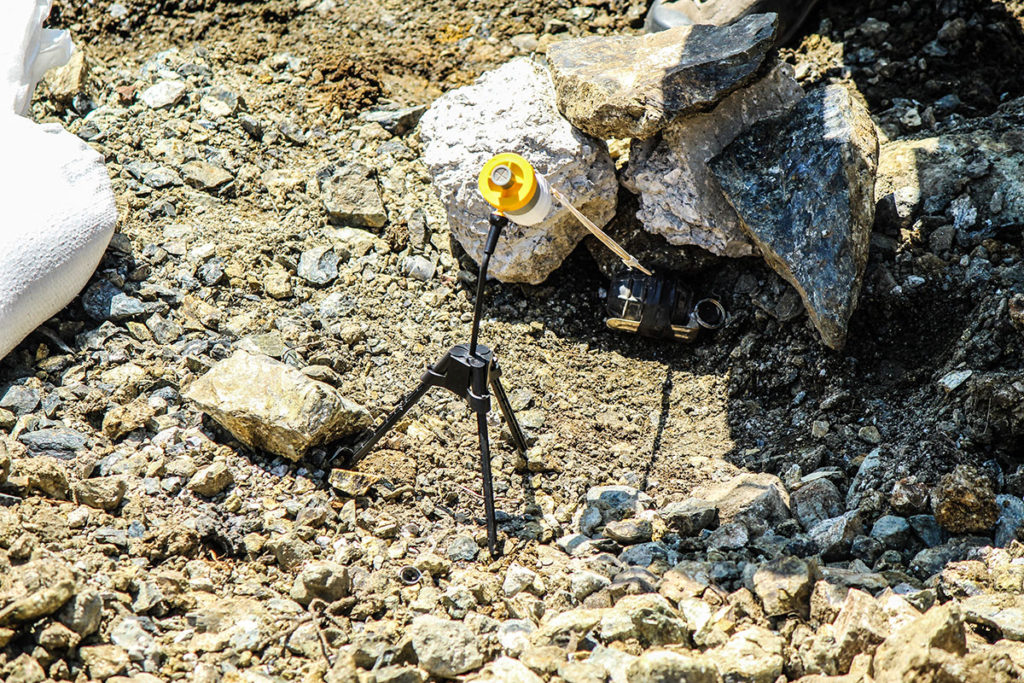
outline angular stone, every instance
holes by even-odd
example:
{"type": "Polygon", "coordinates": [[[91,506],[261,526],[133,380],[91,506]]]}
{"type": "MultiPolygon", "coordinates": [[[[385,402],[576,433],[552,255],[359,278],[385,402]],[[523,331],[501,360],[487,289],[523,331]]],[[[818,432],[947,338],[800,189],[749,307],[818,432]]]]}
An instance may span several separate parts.
{"type": "Polygon", "coordinates": [[[208,466],[200,469],[192,476],[187,485],[188,490],[202,496],[211,497],[221,492],[235,481],[232,473],[224,462],[216,462],[208,466]]]}
{"type": "Polygon", "coordinates": [[[181,168],[181,174],[185,183],[193,187],[209,191],[218,190],[233,180],[232,174],[219,167],[204,161],[195,160],[185,163],[181,168]]]}
{"type": "Polygon", "coordinates": [[[874,217],[874,180],[878,156],[878,142],[874,124],[865,105],[844,86],[827,85],[809,94],[785,117],[756,124],[710,163],[713,171],[740,219],[742,227],[774,270],[797,289],[812,320],[826,345],[837,350],[844,345],[848,321],[856,307],[867,261],[870,235],[874,217]]]}
{"type": "Polygon", "coordinates": [[[816,562],[803,560],[795,557],[784,557],[760,566],[753,576],[754,592],[761,601],[766,616],[773,617],[791,614],[797,614],[807,619],[810,612],[810,599],[813,587],[820,576],[816,562]]]}
{"type": "Polygon", "coordinates": [[[85,90],[88,82],[89,70],[89,64],[84,50],[76,50],[66,64],[49,72],[46,77],[51,97],[62,105],[67,106],[71,104],[74,97],[85,90]]]}
{"type": "Polygon", "coordinates": [[[599,632],[602,639],[606,643],[618,640],[637,639],[646,646],[660,645],[687,642],[690,630],[686,622],[679,613],[665,598],[657,594],[628,595],[619,600],[614,607],[601,611],[599,632]]]}
{"type": "Polygon", "coordinates": [[[60,622],[83,638],[96,632],[99,628],[102,616],[103,603],[102,598],[97,591],[86,589],[75,594],[64,606],[58,614],[60,622]]]}
{"type": "Polygon", "coordinates": [[[723,645],[708,651],[707,655],[717,666],[723,680],[728,681],[756,683],[774,683],[782,673],[785,642],[783,638],[763,628],[754,626],[737,632],[723,645]]]}
{"type": "Polygon", "coordinates": [[[969,465],[958,465],[953,472],[942,477],[939,484],[933,491],[931,497],[932,508],[939,526],[954,534],[986,532],[992,529],[999,516],[999,509],[989,479],[969,465]]]}
{"type": "Polygon", "coordinates": [[[1001,593],[992,593],[967,597],[960,603],[966,622],[977,624],[993,631],[1003,638],[1015,641],[1024,641],[1024,598],[1021,594],[1001,593]]]}
{"type": "Polygon", "coordinates": [[[425,615],[414,619],[409,630],[413,648],[418,658],[419,665],[433,675],[446,678],[454,677],[480,667],[485,661],[478,647],[476,637],[464,623],[425,615]]]}
{"type": "Polygon", "coordinates": [[[604,535],[623,545],[631,545],[651,541],[653,530],[651,521],[638,519],[627,519],[608,523],[604,529],[604,535]]]}
{"type": "Polygon", "coordinates": [[[756,538],[770,526],[786,520],[790,515],[790,499],[783,484],[776,476],[765,473],[741,473],[721,482],[702,487],[692,492],[694,497],[718,508],[720,521],[724,524],[735,521],[742,521],[756,538]]]}
{"type": "Polygon", "coordinates": [[[861,653],[872,654],[877,646],[889,635],[888,623],[885,615],[876,600],[869,594],[857,589],[849,590],[833,624],[838,673],[844,674],[848,672],[854,657],[861,653]]]}
{"type": "Polygon", "coordinates": [[[377,228],[383,227],[387,221],[387,216],[376,178],[376,172],[371,168],[357,162],[339,167],[330,166],[318,172],[317,177],[324,206],[332,223],[377,228]]]}
{"type": "Polygon", "coordinates": [[[309,283],[318,286],[326,285],[333,281],[338,275],[339,256],[331,247],[325,246],[311,248],[301,253],[297,269],[297,275],[309,283]]]}
{"type": "Polygon", "coordinates": [[[296,577],[290,593],[291,598],[302,605],[307,606],[316,598],[329,604],[349,595],[351,590],[352,584],[347,567],[331,562],[320,561],[307,564],[296,577]]]}
{"type": "Polygon", "coordinates": [[[33,621],[56,612],[71,598],[75,590],[75,577],[70,569],[52,559],[32,561],[9,570],[4,582],[3,590],[0,594],[0,626],[4,626],[33,621]]]}
{"type": "MultiPolygon", "coordinates": [[[[496,153],[512,149],[523,156],[596,225],[603,226],[615,215],[618,187],[613,164],[604,144],[577,131],[556,111],[554,88],[545,69],[524,58],[513,60],[488,73],[469,86],[450,91],[435,101],[419,123],[423,158],[433,178],[435,188],[446,210],[453,236],[472,258],[480,262],[489,225],[487,220],[491,210],[477,190],[476,177],[485,162],[496,153]]],[[[538,284],[556,269],[587,233],[574,216],[556,203],[549,217],[533,227],[512,225],[505,230],[490,264],[490,271],[498,280],[538,284]]]]}
{"type": "Polygon", "coordinates": [[[883,543],[887,548],[901,550],[906,547],[912,536],[912,528],[905,518],[892,515],[885,515],[876,520],[872,527],[870,535],[883,543]]]}
{"type": "Polygon", "coordinates": [[[691,498],[684,501],[669,504],[659,512],[669,529],[673,530],[683,536],[695,536],[705,529],[712,529],[717,527],[719,523],[719,512],[717,507],[702,500],[691,498]]]}
{"type": "Polygon", "coordinates": [[[635,35],[596,36],[555,43],[546,52],[558,98],[558,108],[571,123],[591,135],[601,138],[649,138],[674,118],[709,108],[729,93],[749,81],[759,68],[776,35],[777,16],[769,14],[747,16],[726,26],[694,25],[676,27],[660,32],[635,35]]]}
{"type": "Polygon", "coordinates": [[[780,63],[767,76],[731,94],[711,111],[676,120],[654,138],[633,141],[628,165],[623,176],[623,184],[640,197],[637,217],[647,232],[664,237],[672,246],[694,245],[717,255],[738,257],[752,254],[751,242],[741,228],[739,219],[707,164],[756,121],[786,113],[804,96],[789,64],[780,63]]]}
{"type": "Polygon", "coordinates": [[[310,447],[363,430],[371,424],[371,418],[367,410],[343,397],[331,386],[312,380],[294,368],[265,356],[252,355],[243,351],[236,351],[232,356],[218,363],[208,372],[191,385],[185,395],[239,440],[251,447],[263,449],[293,460],[299,460],[310,447]]]}
{"type": "Polygon", "coordinates": [[[27,490],[37,491],[55,499],[66,499],[69,492],[69,484],[66,470],[60,462],[48,457],[35,457],[20,460],[16,464],[15,473],[25,478],[27,490]]]}
{"type": "Polygon", "coordinates": [[[165,80],[151,86],[142,92],[140,96],[140,100],[153,109],[168,107],[177,103],[185,93],[186,87],[185,83],[179,80],[165,80]]]}
{"type": "Polygon", "coordinates": [[[115,645],[94,645],[80,648],[79,654],[83,662],[88,669],[91,678],[104,681],[125,671],[130,663],[128,653],[123,649],[115,645]]]}
{"type": "Polygon", "coordinates": [[[744,547],[750,542],[750,534],[746,525],[741,522],[730,522],[721,525],[707,536],[707,544],[709,548],[719,550],[736,550],[744,547]]]}
{"type": "Polygon", "coordinates": [[[790,500],[794,517],[800,522],[804,529],[808,530],[823,520],[837,516],[842,513],[842,497],[836,486],[826,478],[821,478],[810,482],[791,493],[790,500]]]}
{"type": "Polygon", "coordinates": [[[890,635],[876,650],[873,664],[875,680],[879,683],[899,683],[921,680],[943,681],[963,680],[957,674],[958,662],[967,651],[962,613],[954,602],[938,606],[933,606],[928,612],[890,635]]]}
{"type": "Polygon", "coordinates": [[[808,531],[808,537],[814,541],[821,555],[827,559],[838,556],[848,550],[851,543],[855,537],[863,532],[863,524],[858,510],[854,510],[843,515],[821,521],[808,531]]]}
{"type": "Polygon", "coordinates": [[[108,511],[113,510],[120,505],[128,488],[128,484],[125,476],[109,476],[81,480],[74,485],[75,498],[78,503],[91,507],[108,511]]]}
{"type": "Polygon", "coordinates": [[[664,650],[653,650],[644,653],[628,667],[625,678],[631,683],[671,683],[679,681],[690,683],[718,683],[721,679],[717,668],[711,660],[696,652],[687,654],[664,650]]]}

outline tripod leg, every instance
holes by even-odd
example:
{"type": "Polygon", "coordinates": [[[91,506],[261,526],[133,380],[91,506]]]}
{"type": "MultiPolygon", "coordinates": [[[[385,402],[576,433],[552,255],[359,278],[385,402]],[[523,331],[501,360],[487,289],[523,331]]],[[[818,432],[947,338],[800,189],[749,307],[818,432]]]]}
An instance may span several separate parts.
{"type": "Polygon", "coordinates": [[[427,392],[436,383],[429,372],[421,381],[418,387],[406,396],[385,420],[366,441],[362,443],[352,455],[350,464],[354,464],[368,453],[427,392]]]}
{"type": "Polygon", "coordinates": [[[492,558],[497,556],[497,533],[494,502],[487,419],[489,408],[489,398],[487,390],[487,369],[481,366],[474,369],[471,378],[470,398],[477,415],[477,422],[480,447],[483,491],[488,538],[488,545],[492,558]]]}
{"type": "Polygon", "coordinates": [[[498,377],[492,377],[491,382],[491,386],[498,403],[501,412],[511,432],[515,445],[524,457],[527,449],[526,439],[516,418],[507,395],[498,377]]]}

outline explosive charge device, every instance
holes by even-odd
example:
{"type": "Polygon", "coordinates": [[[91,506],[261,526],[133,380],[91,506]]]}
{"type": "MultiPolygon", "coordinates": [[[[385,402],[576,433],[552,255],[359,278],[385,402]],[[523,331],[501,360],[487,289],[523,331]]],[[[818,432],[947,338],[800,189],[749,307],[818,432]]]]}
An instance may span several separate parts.
{"type": "Polygon", "coordinates": [[[555,199],[566,209],[589,231],[622,260],[625,265],[650,276],[652,272],[642,266],[639,261],[575,207],[540,173],[521,155],[506,152],[496,155],[485,163],[479,174],[478,187],[485,201],[514,223],[524,226],[537,225],[549,216],[555,199]]]}

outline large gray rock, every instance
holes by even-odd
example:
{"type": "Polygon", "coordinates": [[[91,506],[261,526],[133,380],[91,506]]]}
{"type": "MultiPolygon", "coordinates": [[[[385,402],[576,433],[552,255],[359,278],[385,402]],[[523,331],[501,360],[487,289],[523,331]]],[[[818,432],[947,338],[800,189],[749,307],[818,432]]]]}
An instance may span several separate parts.
{"type": "Polygon", "coordinates": [[[720,523],[725,524],[736,521],[742,522],[757,536],[764,532],[769,526],[784,521],[790,517],[789,496],[783,484],[776,476],[766,473],[740,473],[724,481],[702,487],[692,492],[692,496],[718,508],[720,523]]]}
{"type": "Polygon", "coordinates": [[[743,131],[757,121],[784,113],[795,105],[804,95],[793,75],[792,67],[779,63],[766,77],[731,94],[711,111],[677,120],[667,126],[660,135],[647,140],[633,140],[629,163],[623,177],[623,184],[639,196],[640,207],[637,216],[646,231],[663,237],[672,245],[695,245],[715,254],[727,256],[746,256],[753,252],[750,240],[741,229],[739,219],[708,167],[708,162],[717,155],[743,131]]]}
{"type": "Polygon", "coordinates": [[[709,108],[727,94],[751,79],[759,68],[776,35],[777,17],[772,14],[748,16],[726,26],[696,25],[676,27],[663,32],[635,35],[597,36],[556,43],[548,48],[547,55],[558,96],[558,107],[569,121],[589,134],[603,138],[649,138],[675,117],[709,108]]]}
{"type": "Polygon", "coordinates": [[[243,443],[294,460],[300,459],[310,447],[366,429],[372,420],[367,410],[343,397],[331,386],[312,380],[295,368],[265,356],[236,351],[231,357],[221,361],[189,387],[186,396],[243,443]]]}
{"type": "MultiPolygon", "coordinates": [[[[603,227],[615,214],[618,187],[613,165],[604,143],[575,130],[556,110],[554,89],[546,69],[526,59],[515,59],[484,75],[472,85],[454,90],[437,99],[421,120],[420,131],[424,161],[430,171],[439,197],[446,209],[453,236],[473,259],[481,261],[491,208],[477,190],[477,176],[484,163],[495,154],[511,150],[522,155],[595,224],[603,227]]],[[[508,226],[491,261],[490,272],[501,281],[540,284],[565,258],[588,233],[568,211],[556,203],[551,216],[533,227],[508,226]]]]}
{"type": "Polygon", "coordinates": [[[431,616],[422,616],[414,619],[409,632],[414,650],[418,658],[420,666],[431,674],[440,677],[451,678],[480,667],[484,662],[484,658],[479,649],[473,632],[462,622],[446,620],[431,616]]]}
{"type": "Polygon", "coordinates": [[[812,321],[826,345],[837,350],[845,344],[848,320],[856,307],[867,262],[870,235],[874,218],[874,182],[878,159],[878,143],[875,126],[864,104],[848,88],[831,84],[809,94],[787,116],[755,124],[710,164],[727,198],[736,210],[743,227],[772,268],[797,289],[812,321]]]}

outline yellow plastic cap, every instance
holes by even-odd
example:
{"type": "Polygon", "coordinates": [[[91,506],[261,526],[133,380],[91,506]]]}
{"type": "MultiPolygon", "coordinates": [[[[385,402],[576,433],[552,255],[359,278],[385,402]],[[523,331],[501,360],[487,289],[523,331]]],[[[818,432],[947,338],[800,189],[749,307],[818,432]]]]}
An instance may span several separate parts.
{"type": "Polygon", "coordinates": [[[538,186],[534,169],[526,159],[516,153],[502,153],[493,157],[485,163],[479,175],[478,182],[479,191],[485,200],[498,211],[514,211],[525,207],[533,198],[537,191],[538,186]],[[500,167],[508,168],[508,173],[504,172],[500,167]]]}

